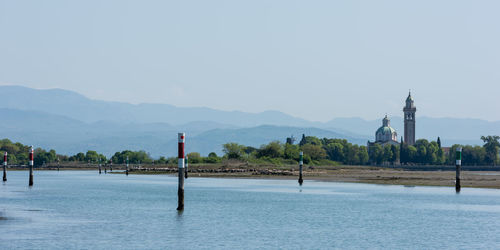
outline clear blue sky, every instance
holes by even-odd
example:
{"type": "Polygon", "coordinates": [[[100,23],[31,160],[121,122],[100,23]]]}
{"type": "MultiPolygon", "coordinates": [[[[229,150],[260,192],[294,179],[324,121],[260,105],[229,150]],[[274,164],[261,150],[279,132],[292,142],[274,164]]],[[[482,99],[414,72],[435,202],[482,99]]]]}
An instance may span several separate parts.
{"type": "Polygon", "coordinates": [[[38,88],[62,88],[76,91],[92,98],[136,103],[145,102],[167,103],[179,106],[204,106],[218,109],[257,112],[268,110],[278,110],[311,120],[325,121],[333,118],[358,116],[368,119],[381,118],[385,113],[400,116],[408,88],[412,90],[420,116],[447,117],[469,117],[500,121],[500,1],[289,1],[268,0],[260,1],[128,1],[121,0],[49,1],[0,1],[0,84],[16,84],[38,88]]]}

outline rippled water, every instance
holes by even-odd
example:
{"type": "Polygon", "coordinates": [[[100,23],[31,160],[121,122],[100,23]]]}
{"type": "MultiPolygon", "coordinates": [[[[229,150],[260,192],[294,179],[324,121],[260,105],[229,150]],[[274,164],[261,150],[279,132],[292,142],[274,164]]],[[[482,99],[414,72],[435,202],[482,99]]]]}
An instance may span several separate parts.
{"type": "Polygon", "coordinates": [[[11,171],[8,175],[8,182],[0,185],[0,249],[23,248],[41,248],[45,249],[64,248],[110,249],[137,248],[159,249],[284,248],[288,249],[347,248],[399,248],[412,249],[447,248],[451,249],[464,248],[500,248],[500,190],[463,188],[458,196],[451,187],[415,187],[306,181],[300,188],[295,180],[226,179],[190,178],[186,180],[186,194],[185,209],[183,213],[177,213],[177,178],[173,176],[153,176],[112,174],[100,175],[95,171],[36,171],[35,176],[35,187],[28,188],[28,173],[11,171]]]}

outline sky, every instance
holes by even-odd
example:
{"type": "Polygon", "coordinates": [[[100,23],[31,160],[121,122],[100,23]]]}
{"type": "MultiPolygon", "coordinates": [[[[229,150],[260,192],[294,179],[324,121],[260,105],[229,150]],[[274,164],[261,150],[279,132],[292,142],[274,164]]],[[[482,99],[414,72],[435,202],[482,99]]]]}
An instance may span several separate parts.
{"type": "Polygon", "coordinates": [[[0,85],[21,85],[34,88],[61,88],[75,91],[93,99],[138,103],[164,103],[186,107],[208,107],[223,110],[237,110],[249,112],[276,110],[313,121],[327,121],[337,117],[361,117],[367,119],[377,119],[386,115],[399,117],[410,88],[420,116],[474,118],[500,121],[500,14],[500,1],[462,1],[458,0],[430,1],[299,1],[285,0],[219,1],[132,1],[118,0],[52,1],[13,1],[0,0],[0,85]]]}

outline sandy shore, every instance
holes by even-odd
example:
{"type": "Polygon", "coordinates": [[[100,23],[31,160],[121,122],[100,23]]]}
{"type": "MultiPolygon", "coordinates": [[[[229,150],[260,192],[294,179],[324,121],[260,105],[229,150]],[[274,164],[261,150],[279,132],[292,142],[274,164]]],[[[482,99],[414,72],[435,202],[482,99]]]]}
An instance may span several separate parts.
{"type": "MultiPolygon", "coordinates": [[[[339,167],[317,167],[314,169],[307,169],[304,173],[304,179],[309,180],[362,183],[386,184],[416,186],[455,186],[455,171],[412,171],[397,169],[360,166],[341,166],[339,167]]],[[[193,177],[241,178],[260,178],[283,179],[298,179],[298,169],[294,168],[286,168],[259,167],[254,169],[234,168],[204,168],[196,167],[190,169],[189,175],[193,177]]],[[[496,171],[461,171],[461,177],[462,187],[491,188],[500,189],[500,172],[496,171]]],[[[176,169],[171,167],[170,171],[157,171],[133,170],[129,174],[176,174],[176,169]]]]}
{"type": "MultiPolygon", "coordinates": [[[[311,180],[341,182],[368,183],[379,184],[404,185],[415,186],[446,186],[455,187],[455,172],[449,171],[415,171],[393,170],[388,169],[370,170],[340,169],[338,170],[310,171],[304,172],[304,180],[311,180]]],[[[464,171],[462,174],[462,187],[491,188],[500,189],[500,172],[472,171],[464,171]]],[[[298,175],[267,175],[240,173],[192,173],[191,176],[201,177],[253,178],[286,179],[298,179],[298,175]]]]}

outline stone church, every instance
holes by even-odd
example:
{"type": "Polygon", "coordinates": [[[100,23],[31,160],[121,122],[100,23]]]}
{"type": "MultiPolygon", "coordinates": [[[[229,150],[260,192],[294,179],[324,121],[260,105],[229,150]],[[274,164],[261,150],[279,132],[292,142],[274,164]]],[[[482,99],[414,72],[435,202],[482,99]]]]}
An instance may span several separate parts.
{"type": "MultiPolygon", "coordinates": [[[[404,115],[404,143],[411,145],[415,145],[415,118],[416,108],[412,97],[410,92],[406,100],[406,104],[403,109],[404,115]]],[[[387,115],[386,115],[382,121],[382,126],[376,131],[375,136],[376,141],[372,142],[368,141],[367,146],[370,147],[376,144],[379,144],[383,146],[388,145],[396,145],[400,143],[397,140],[397,132],[390,125],[390,120],[387,115]]]]}

